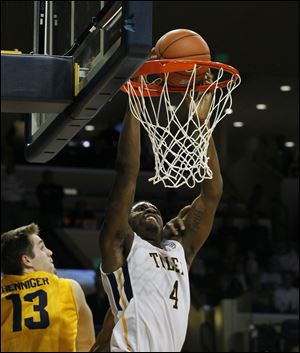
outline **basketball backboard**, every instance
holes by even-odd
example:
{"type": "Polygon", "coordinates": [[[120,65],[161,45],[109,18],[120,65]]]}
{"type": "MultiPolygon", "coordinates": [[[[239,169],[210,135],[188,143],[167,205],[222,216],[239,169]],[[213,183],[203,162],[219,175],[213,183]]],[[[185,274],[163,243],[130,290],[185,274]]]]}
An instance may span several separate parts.
{"type": "Polygon", "coordinates": [[[87,123],[91,121],[107,102],[111,100],[121,87],[146,60],[151,50],[152,44],[152,1],[36,1],[34,7],[34,53],[55,57],[60,56],[72,58],[74,63],[73,100],[61,111],[33,111],[25,121],[26,139],[25,157],[29,162],[44,163],[52,159],[87,123]]]}

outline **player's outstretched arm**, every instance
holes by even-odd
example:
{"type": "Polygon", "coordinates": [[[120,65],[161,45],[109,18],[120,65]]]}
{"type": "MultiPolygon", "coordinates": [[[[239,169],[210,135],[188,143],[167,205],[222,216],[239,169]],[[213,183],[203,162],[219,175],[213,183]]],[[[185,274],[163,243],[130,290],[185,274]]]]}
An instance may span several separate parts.
{"type": "Polygon", "coordinates": [[[102,228],[101,228],[99,240],[102,260],[102,268],[104,272],[109,273],[114,271],[120,267],[124,261],[124,257],[130,250],[133,238],[133,232],[128,223],[128,217],[133,203],[140,164],[140,124],[138,120],[133,117],[129,109],[124,119],[123,126],[119,139],[116,166],[116,174],[112,190],[109,198],[102,228]]]}
{"type": "MultiPolygon", "coordinates": [[[[180,211],[177,218],[184,220],[184,231],[180,232],[178,239],[180,239],[185,250],[188,265],[190,266],[196,254],[205,242],[211,231],[216,210],[222,195],[223,184],[218,157],[213,139],[211,136],[209,143],[208,151],[209,163],[208,163],[213,175],[213,179],[204,179],[201,185],[201,194],[193,201],[191,205],[187,206],[180,211]]],[[[211,103],[212,97],[212,93],[208,92],[201,100],[201,103],[197,105],[198,118],[203,121],[206,119],[211,103]]],[[[205,78],[205,83],[210,84],[212,81],[212,75],[208,72],[205,78]]]]}

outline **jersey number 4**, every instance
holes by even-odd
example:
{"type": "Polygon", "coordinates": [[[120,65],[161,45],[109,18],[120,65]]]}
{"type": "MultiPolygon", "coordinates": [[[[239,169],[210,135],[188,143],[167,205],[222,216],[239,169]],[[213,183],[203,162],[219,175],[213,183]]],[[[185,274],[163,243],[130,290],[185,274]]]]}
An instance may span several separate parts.
{"type": "Polygon", "coordinates": [[[176,280],[173,287],[172,291],[169,297],[171,299],[175,301],[174,306],[173,304],[173,308],[178,309],[178,304],[177,306],[178,302],[178,280],[176,280]]]}
{"type": "MultiPolygon", "coordinates": [[[[27,328],[32,329],[41,329],[45,328],[49,326],[49,317],[48,313],[45,309],[48,303],[47,297],[47,293],[43,290],[38,290],[38,291],[31,293],[25,295],[23,299],[27,302],[33,302],[34,298],[38,298],[38,303],[35,305],[33,305],[33,311],[39,313],[40,317],[40,321],[34,321],[33,317],[24,318],[24,323],[27,328]]],[[[12,294],[6,297],[7,300],[12,300],[13,306],[13,332],[22,331],[22,304],[21,299],[19,294],[12,294]]]]}

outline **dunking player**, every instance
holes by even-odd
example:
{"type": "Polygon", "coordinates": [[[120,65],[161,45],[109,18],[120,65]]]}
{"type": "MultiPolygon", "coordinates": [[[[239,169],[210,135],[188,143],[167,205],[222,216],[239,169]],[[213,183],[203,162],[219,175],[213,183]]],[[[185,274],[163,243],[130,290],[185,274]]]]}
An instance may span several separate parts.
{"type": "MultiPolygon", "coordinates": [[[[216,209],[222,194],[222,179],[218,159],[213,140],[211,137],[208,153],[210,167],[213,173],[213,179],[207,179],[202,182],[201,194],[189,205],[180,211],[177,220],[180,224],[180,230],[174,229],[174,220],[168,223],[164,230],[162,217],[157,207],[146,200],[133,204],[140,160],[140,123],[128,112],[125,118],[122,132],[120,136],[116,166],[116,176],[112,192],[110,196],[103,226],[100,233],[100,248],[102,259],[102,281],[110,302],[111,311],[114,317],[114,325],[110,341],[111,351],[159,352],[168,351],[177,352],[181,350],[186,334],[190,304],[190,297],[188,271],[196,254],[205,242],[211,230],[216,209]],[[165,236],[167,228],[171,230],[169,236],[165,236]]],[[[199,119],[205,119],[211,102],[211,94],[208,93],[198,111],[199,119]]],[[[101,351],[101,333],[98,342],[92,350],[101,351]]],[[[208,74],[207,81],[211,82],[211,78],[208,74]]]]}
{"type": "Polygon", "coordinates": [[[47,248],[39,235],[39,227],[33,223],[8,232],[1,235],[1,270],[4,275],[1,281],[1,351],[10,352],[44,352],[48,351],[57,352],[88,351],[95,340],[92,314],[86,302],[84,294],[80,286],[76,281],[59,278],[55,275],[56,271],[52,259],[52,251],[47,248]]]}

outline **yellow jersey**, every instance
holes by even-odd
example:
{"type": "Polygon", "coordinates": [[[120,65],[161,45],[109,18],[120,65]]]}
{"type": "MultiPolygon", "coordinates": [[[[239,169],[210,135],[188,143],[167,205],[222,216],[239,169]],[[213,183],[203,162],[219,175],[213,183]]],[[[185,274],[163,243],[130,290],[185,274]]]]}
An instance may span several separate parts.
{"type": "Polygon", "coordinates": [[[74,352],[76,349],[76,342],[78,318],[76,303],[71,282],[66,279],[59,278],[55,275],[47,272],[40,271],[23,275],[5,275],[1,280],[1,351],[12,352],[74,352]]]}

